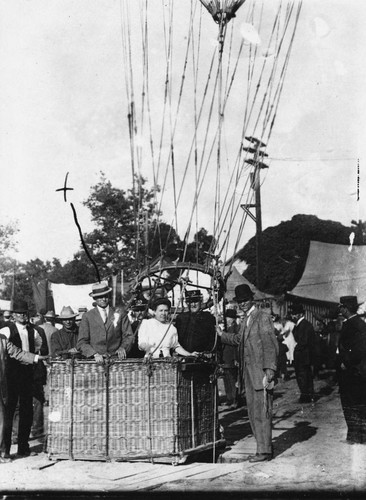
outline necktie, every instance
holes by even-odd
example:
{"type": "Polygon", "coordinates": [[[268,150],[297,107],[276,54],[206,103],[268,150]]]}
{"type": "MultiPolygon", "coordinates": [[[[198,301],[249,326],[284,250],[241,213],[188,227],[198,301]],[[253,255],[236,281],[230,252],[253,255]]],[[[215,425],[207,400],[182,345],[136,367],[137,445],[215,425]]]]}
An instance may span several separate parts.
{"type": "Polygon", "coordinates": [[[102,309],[102,314],[103,322],[106,323],[107,319],[107,313],[106,309],[102,309]]]}

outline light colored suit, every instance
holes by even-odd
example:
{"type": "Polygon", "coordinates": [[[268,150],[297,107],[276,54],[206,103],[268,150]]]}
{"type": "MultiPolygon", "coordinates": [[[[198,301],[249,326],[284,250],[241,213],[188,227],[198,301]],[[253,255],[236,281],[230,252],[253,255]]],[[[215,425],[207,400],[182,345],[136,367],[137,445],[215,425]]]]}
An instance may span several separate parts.
{"type": "Polygon", "coordinates": [[[93,356],[97,353],[102,355],[105,354],[113,355],[122,346],[125,350],[127,354],[130,351],[134,342],[134,334],[129,320],[126,314],[116,314],[114,309],[110,306],[108,317],[106,323],[104,323],[97,307],[95,307],[83,315],[79,328],[77,347],[85,357],[89,358],[93,356]]]}
{"type": "Polygon", "coordinates": [[[255,308],[249,317],[248,322],[244,320],[238,333],[234,335],[224,332],[221,338],[224,343],[238,346],[241,385],[245,385],[245,391],[249,418],[252,430],[257,442],[257,453],[272,454],[272,415],[273,395],[268,390],[264,395],[263,380],[266,368],[276,371],[279,348],[275,334],[272,319],[268,313],[260,309],[255,308]]]}

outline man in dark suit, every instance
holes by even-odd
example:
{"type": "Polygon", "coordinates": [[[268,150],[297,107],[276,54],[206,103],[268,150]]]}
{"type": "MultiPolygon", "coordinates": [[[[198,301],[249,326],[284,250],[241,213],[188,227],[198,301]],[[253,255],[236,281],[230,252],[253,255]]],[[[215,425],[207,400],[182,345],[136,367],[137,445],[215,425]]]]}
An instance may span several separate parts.
{"type": "MultiPolygon", "coordinates": [[[[13,419],[17,404],[19,403],[18,446],[17,457],[23,457],[35,454],[31,452],[28,444],[33,417],[33,367],[24,365],[15,359],[10,359],[8,365],[7,371],[8,387],[8,400],[7,415],[5,429],[5,452],[8,456],[10,452],[13,419]]],[[[42,345],[42,340],[38,332],[32,325],[28,323],[28,304],[24,301],[14,302],[12,313],[13,313],[14,322],[9,322],[5,327],[1,329],[1,333],[13,344],[21,350],[35,354],[39,353],[42,345]]]]}
{"type": "Polygon", "coordinates": [[[7,373],[8,359],[10,357],[22,364],[32,364],[46,358],[48,356],[41,356],[28,352],[23,351],[10,342],[4,334],[0,333],[0,463],[6,463],[11,461],[9,454],[9,450],[6,449],[4,438],[6,422],[6,411],[9,394],[9,390],[12,391],[12,387],[8,387],[7,373]]]}
{"type": "Polygon", "coordinates": [[[209,311],[202,311],[202,295],[200,290],[190,290],[185,292],[185,300],[188,306],[188,311],[179,314],[176,319],[176,326],[178,333],[178,339],[181,346],[189,352],[201,352],[214,351],[217,346],[216,323],[214,316],[209,311]]]}
{"type": "Polygon", "coordinates": [[[235,287],[235,296],[233,300],[237,302],[239,307],[244,314],[244,318],[238,333],[233,335],[217,330],[223,343],[239,346],[239,355],[240,383],[245,385],[245,391],[249,418],[252,430],[256,440],[257,448],[256,454],[249,456],[249,462],[260,462],[272,459],[272,419],[273,397],[273,381],[277,366],[278,353],[279,349],[271,316],[266,312],[256,307],[253,293],[248,285],[242,284],[235,287]]]}
{"type": "Polygon", "coordinates": [[[76,319],[77,315],[70,306],[64,306],[62,309],[58,318],[62,323],[62,328],[54,332],[51,337],[51,356],[54,357],[67,355],[65,357],[79,353],[76,347],[78,339],[78,329],[76,323],[76,319]]]}
{"type": "Polygon", "coordinates": [[[291,311],[295,324],[293,331],[294,338],[297,343],[294,350],[294,365],[296,378],[300,393],[299,403],[308,403],[312,402],[314,397],[313,374],[313,368],[315,344],[315,334],[313,326],[309,321],[305,319],[305,315],[303,306],[297,303],[292,306],[291,311]]]}
{"type": "Polygon", "coordinates": [[[83,315],[79,329],[77,347],[85,357],[94,359],[98,364],[103,364],[105,355],[117,355],[119,359],[125,359],[134,342],[134,335],[127,314],[115,313],[115,311],[109,304],[109,295],[112,290],[106,282],[102,281],[92,286],[92,291],[89,295],[94,299],[96,306],[92,309],[83,315]]]}
{"type": "Polygon", "coordinates": [[[344,414],[348,429],[346,441],[351,444],[356,443],[366,443],[366,324],[357,313],[358,303],[356,296],[344,296],[340,298],[340,304],[339,308],[340,312],[345,319],[342,326],[339,342],[339,360],[338,377],[341,401],[344,414]]]}

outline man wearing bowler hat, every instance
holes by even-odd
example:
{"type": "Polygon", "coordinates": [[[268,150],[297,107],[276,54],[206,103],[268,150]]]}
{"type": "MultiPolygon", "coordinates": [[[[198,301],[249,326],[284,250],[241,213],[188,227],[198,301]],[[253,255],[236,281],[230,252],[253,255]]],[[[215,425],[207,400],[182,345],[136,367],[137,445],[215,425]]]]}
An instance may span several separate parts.
{"type": "MultiPolygon", "coordinates": [[[[33,367],[30,365],[24,365],[15,359],[9,359],[7,370],[8,388],[8,398],[7,413],[4,438],[5,446],[5,454],[9,455],[10,451],[13,419],[16,407],[19,400],[18,448],[17,457],[23,457],[32,455],[36,453],[30,451],[29,442],[28,444],[33,418],[33,367]]],[[[14,322],[1,329],[1,333],[6,336],[9,341],[21,350],[35,354],[39,353],[42,345],[42,340],[37,330],[28,321],[28,305],[24,300],[14,302],[12,310],[14,322]]]]}
{"type": "Polygon", "coordinates": [[[96,305],[89,311],[84,313],[80,324],[77,347],[85,357],[94,359],[98,364],[104,364],[104,356],[117,354],[118,358],[122,359],[126,358],[127,354],[131,349],[134,342],[134,334],[132,330],[130,322],[126,314],[117,313],[109,304],[109,297],[112,290],[105,281],[92,285],[92,291],[89,295],[93,298],[96,305]]]}
{"type": "Polygon", "coordinates": [[[214,317],[209,311],[202,311],[202,301],[203,297],[201,292],[198,288],[197,290],[190,290],[185,292],[185,300],[188,306],[188,311],[179,314],[176,319],[176,326],[178,333],[178,339],[181,346],[189,352],[206,352],[213,351],[216,347],[216,322],[214,317]]]}
{"type": "Polygon", "coordinates": [[[294,303],[291,308],[291,314],[294,319],[295,325],[293,329],[293,335],[296,342],[297,343],[294,350],[294,365],[296,378],[300,393],[299,403],[309,403],[313,401],[314,396],[313,371],[315,344],[315,334],[313,326],[309,321],[305,319],[305,314],[303,306],[298,303],[294,303]]]}
{"type": "Polygon", "coordinates": [[[341,401],[344,414],[348,430],[346,439],[349,444],[360,443],[366,444],[366,324],[357,313],[358,303],[356,296],[344,296],[340,298],[339,312],[345,319],[340,333],[339,348],[339,360],[338,377],[341,401]]]}
{"type": "Polygon", "coordinates": [[[249,418],[253,434],[256,440],[257,447],[256,454],[249,456],[249,462],[260,462],[272,460],[272,430],[273,380],[277,368],[278,344],[274,331],[273,323],[270,315],[261,309],[257,308],[254,302],[254,294],[248,285],[242,284],[235,287],[235,296],[233,300],[237,302],[239,307],[244,314],[243,320],[238,333],[233,335],[218,329],[222,342],[238,346],[240,376],[238,381],[245,386],[245,391],[249,418]]]}

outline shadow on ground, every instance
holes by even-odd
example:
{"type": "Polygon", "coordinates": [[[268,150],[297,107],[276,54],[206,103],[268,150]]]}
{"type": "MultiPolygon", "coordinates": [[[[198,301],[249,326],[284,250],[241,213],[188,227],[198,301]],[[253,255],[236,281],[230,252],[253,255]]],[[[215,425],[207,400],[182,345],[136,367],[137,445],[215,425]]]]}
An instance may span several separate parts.
{"type": "Polygon", "coordinates": [[[294,427],[281,434],[281,435],[273,439],[274,457],[276,457],[294,445],[294,444],[303,442],[308,440],[316,434],[317,428],[310,425],[312,423],[305,421],[300,421],[302,422],[295,423],[294,427]]]}

